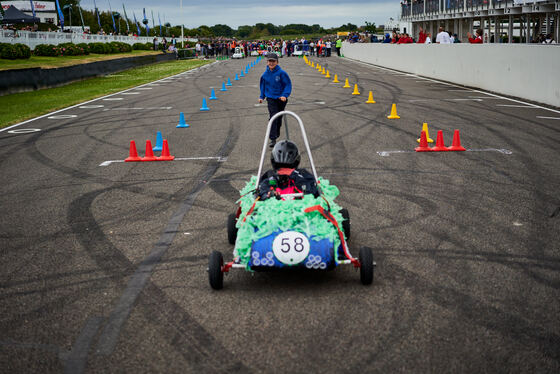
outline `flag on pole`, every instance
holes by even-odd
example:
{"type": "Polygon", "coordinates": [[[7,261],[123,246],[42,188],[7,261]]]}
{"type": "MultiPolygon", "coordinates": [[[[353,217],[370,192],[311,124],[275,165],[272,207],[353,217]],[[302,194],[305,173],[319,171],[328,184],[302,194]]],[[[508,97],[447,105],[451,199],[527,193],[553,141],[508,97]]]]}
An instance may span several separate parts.
{"type": "Polygon", "coordinates": [[[116,22],[115,24],[114,14],[113,14],[111,6],[109,1],[108,0],[111,15],[113,24],[113,26],[115,34],[117,33],[116,22]]]}
{"type": "Polygon", "coordinates": [[[64,17],[62,11],[61,7],[60,9],[59,1],[57,0],[56,1],[56,7],[58,12],[59,20],[60,18],[61,29],[64,30],[64,17]]]}
{"type": "Polygon", "coordinates": [[[159,28],[160,30],[160,38],[162,35],[162,29],[161,20],[159,12],[158,13],[159,28]]]}
{"type": "Polygon", "coordinates": [[[141,36],[140,28],[135,15],[134,11],[133,10],[134,23],[136,24],[137,28],[137,36],[141,36]]]}
{"type": "Polygon", "coordinates": [[[34,5],[33,0],[30,0],[31,7],[32,11],[33,17],[37,17],[36,16],[34,5]]]}
{"type": "Polygon", "coordinates": [[[123,10],[126,23],[127,29],[127,33],[130,32],[128,20],[125,8],[124,3],[122,4],[123,6],[123,10]]]}
{"type": "Polygon", "coordinates": [[[102,27],[100,21],[99,12],[97,7],[96,4],[95,0],[94,1],[94,5],[96,16],[97,14],[97,19],[100,30],[102,30],[102,27]]]}
{"type": "Polygon", "coordinates": [[[145,9],[144,7],[143,9],[143,23],[145,24],[146,30],[146,36],[149,36],[149,22],[146,16],[145,9]]]}

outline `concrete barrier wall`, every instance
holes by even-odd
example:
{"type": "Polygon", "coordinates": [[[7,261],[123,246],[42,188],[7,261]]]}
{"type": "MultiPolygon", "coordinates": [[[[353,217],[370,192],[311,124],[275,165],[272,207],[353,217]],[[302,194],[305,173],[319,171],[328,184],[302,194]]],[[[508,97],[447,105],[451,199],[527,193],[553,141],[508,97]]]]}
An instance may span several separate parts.
{"type": "Polygon", "coordinates": [[[560,108],[560,46],[509,44],[495,44],[473,45],[466,43],[447,45],[431,44],[419,44],[396,45],[377,43],[343,43],[342,52],[346,57],[384,67],[475,88],[555,106],[560,108]]]}

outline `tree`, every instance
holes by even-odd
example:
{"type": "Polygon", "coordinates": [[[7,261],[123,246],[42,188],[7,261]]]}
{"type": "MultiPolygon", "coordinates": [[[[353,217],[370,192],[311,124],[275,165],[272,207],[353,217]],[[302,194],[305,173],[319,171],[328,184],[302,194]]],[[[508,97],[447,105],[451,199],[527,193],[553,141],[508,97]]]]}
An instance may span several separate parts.
{"type": "Polygon", "coordinates": [[[369,32],[370,33],[376,33],[376,27],[375,23],[371,23],[367,21],[365,21],[365,31],[369,32]]]}
{"type": "Polygon", "coordinates": [[[216,25],[215,25],[210,28],[214,35],[217,36],[232,37],[234,34],[234,30],[230,27],[228,25],[218,24],[216,25]]]}
{"type": "Polygon", "coordinates": [[[246,38],[252,33],[253,29],[253,27],[252,26],[244,25],[243,26],[239,26],[239,27],[236,33],[236,36],[240,38],[246,38]]]}

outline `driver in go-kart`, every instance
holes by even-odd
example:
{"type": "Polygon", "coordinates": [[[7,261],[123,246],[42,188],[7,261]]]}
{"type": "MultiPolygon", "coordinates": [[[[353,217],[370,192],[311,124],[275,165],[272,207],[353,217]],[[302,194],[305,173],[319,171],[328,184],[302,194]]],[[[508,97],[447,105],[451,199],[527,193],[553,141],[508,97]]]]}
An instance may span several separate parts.
{"type": "Polygon", "coordinates": [[[301,158],[297,147],[295,143],[289,140],[282,140],[274,146],[271,155],[271,163],[273,168],[262,175],[257,194],[262,201],[274,196],[278,199],[282,199],[282,195],[299,193],[308,194],[313,194],[316,198],[320,194],[314,176],[305,169],[297,169],[301,158]]]}

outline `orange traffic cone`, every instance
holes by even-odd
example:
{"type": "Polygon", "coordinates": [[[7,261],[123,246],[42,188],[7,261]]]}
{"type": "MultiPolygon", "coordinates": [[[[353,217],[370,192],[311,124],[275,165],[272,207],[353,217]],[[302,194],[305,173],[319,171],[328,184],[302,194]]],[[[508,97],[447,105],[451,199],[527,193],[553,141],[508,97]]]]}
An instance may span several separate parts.
{"type": "Polygon", "coordinates": [[[339,81],[336,73],[334,76],[334,81],[333,79],[332,83],[339,83],[339,81]]]}
{"type": "MultiPolygon", "coordinates": [[[[425,131],[427,136],[427,139],[428,143],[432,143],[434,142],[432,138],[430,138],[428,129],[428,125],[427,123],[423,123],[422,130],[420,131],[425,131]]],[[[418,144],[420,142],[420,138],[418,138],[417,140],[418,144]]]]}
{"type": "Polygon", "coordinates": [[[419,147],[416,147],[415,150],[417,152],[428,152],[432,151],[431,147],[430,149],[427,142],[426,134],[423,130],[421,134],[421,139],[419,147]]]}
{"type": "Polygon", "coordinates": [[[436,145],[436,146],[431,149],[434,151],[449,151],[448,147],[445,147],[444,144],[443,137],[443,133],[440,129],[437,134],[436,145]]]}
{"type": "Polygon", "coordinates": [[[451,147],[448,147],[448,150],[451,151],[466,151],[466,149],[465,148],[461,146],[460,135],[459,131],[457,128],[454,133],[453,142],[451,147]]]}
{"type": "Polygon", "coordinates": [[[345,83],[343,87],[344,88],[350,88],[351,86],[349,84],[348,78],[346,78],[345,83]]]}
{"type": "Polygon", "coordinates": [[[141,161],[141,159],[138,155],[135,142],[136,141],[132,140],[130,141],[129,156],[129,157],[125,159],[125,162],[134,162],[141,161]]]}
{"type": "Polygon", "coordinates": [[[170,153],[167,139],[164,139],[163,142],[163,146],[162,153],[160,157],[157,157],[157,161],[172,161],[175,157],[176,156],[171,156],[170,153]]]}
{"type": "Polygon", "coordinates": [[[156,161],[156,157],[154,155],[151,143],[151,140],[147,140],[146,143],[146,148],[145,157],[141,158],[141,161],[145,162],[148,161],[156,161]]]}
{"type": "Polygon", "coordinates": [[[377,103],[373,100],[373,96],[372,91],[369,91],[368,101],[367,99],[366,103],[377,103]]]}
{"type": "Polygon", "coordinates": [[[392,106],[390,115],[386,118],[391,119],[399,119],[400,117],[397,113],[396,104],[393,103],[392,106]]]}

